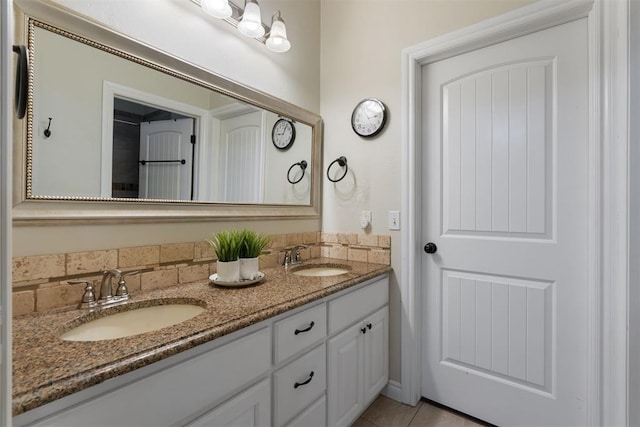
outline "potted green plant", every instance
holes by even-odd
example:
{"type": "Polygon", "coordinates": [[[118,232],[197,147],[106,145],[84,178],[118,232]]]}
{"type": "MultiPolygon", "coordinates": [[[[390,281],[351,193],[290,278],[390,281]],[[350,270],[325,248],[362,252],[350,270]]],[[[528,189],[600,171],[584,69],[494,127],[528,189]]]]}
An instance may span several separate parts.
{"type": "Polygon", "coordinates": [[[213,238],[206,241],[211,245],[217,256],[217,277],[219,281],[228,282],[236,282],[240,281],[240,274],[239,259],[243,241],[242,234],[236,230],[225,230],[214,234],[213,238]]]}
{"type": "Polygon", "coordinates": [[[240,253],[240,278],[246,280],[251,280],[256,279],[259,272],[259,256],[267,252],[265,250],[270,241],[269,237],[251,230],[244,229],[241,233],[240,232],[242,241],[240,253]]]}

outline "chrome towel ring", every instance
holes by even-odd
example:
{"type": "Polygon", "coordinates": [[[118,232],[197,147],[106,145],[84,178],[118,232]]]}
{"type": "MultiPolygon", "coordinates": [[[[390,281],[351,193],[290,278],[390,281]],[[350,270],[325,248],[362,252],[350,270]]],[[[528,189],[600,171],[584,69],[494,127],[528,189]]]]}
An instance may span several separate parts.
{"type": "Polygon", "coordinates": [[[329,181],[334,182],[338,182],[342,180],[346,175],[348,171],[347,159],[345,156],[341,156],[332,162],[331,162],[327,169],[327,173],[326,174],[329,181]],[[344,167],[344,173],[339,178],[335,179],[331,178],[330,174],[329,173],[331,169],[332,166],[337,163],[340,167],[344,167]]]}
{"type": "Polygon", "coordinates": [[[308,163],[304,160],[303,159],[302,161],[295,163],[289,167],[287,174],[287,178],[288,182],[292,184],[296,184],[300,182],[303,178],[305,174],[305,171],[308,165],[308,163]],[[291,171],[297,166],[299,166],[302,171],[301,175],[297,180],[293,181],[290,176],[291,171]]]}

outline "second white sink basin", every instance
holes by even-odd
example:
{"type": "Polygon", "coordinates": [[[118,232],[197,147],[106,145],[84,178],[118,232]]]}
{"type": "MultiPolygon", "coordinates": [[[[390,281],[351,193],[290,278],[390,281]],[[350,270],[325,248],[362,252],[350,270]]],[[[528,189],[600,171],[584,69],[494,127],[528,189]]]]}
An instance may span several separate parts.
{"type": "Polygon", "coordinates": [[[312,277],[327,277],[339,275],[348,273],[351,269],[347,266],[338,266],[326,265],[328,266],[318,265],[320,266],[309,265],[293,270],[292,273],[299,276],[312,277]]]}
{"type": "Polygon", "coordinates": [[[99,341],[127,337],[157,330],[180,323],[194,317],[203,312],[205,308],[198,305],[171,303],[137,308],[108,315],[84,323],[60,335],[61,340],[72,341],[99,341]]]}

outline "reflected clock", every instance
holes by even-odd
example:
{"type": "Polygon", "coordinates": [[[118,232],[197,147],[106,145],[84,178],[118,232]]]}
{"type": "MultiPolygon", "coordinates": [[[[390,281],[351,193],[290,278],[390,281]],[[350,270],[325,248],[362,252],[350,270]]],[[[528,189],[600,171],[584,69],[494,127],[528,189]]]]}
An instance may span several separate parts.
{"type": "Polygon", "coordinates": [[[275,147],[280,150],[284,150],[288,149],[292,145],[295,140],[296,134],[294,123],[290,120],[283,118],[279,118],[275,123],[272,130],[272,141],[275,147]]]}

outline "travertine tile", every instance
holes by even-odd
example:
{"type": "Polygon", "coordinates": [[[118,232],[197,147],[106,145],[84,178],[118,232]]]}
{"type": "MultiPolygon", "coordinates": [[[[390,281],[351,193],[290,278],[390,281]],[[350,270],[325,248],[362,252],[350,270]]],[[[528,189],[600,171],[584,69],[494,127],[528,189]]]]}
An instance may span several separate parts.
{"type": "Polygon", "coordinates": [[[208,279],[209,275],[209,263],[205,264],[202,264],[185,267],[179,269],[178,272],[179,283],[188,283],[200,280],[208,279]]]}
{"type": "Polygon", "coordinates": [[[210,259],[214,260],[217,259],[215,252],[209,243],[205,241],[201,241],[199,242],[195,242],[194,247],[194,260],[201,260],[210,259]]]}
{"type": "Polygon", "coordinates": [[[121,268],[125,267],[144,266],[159,264],[160,258],[160,246],[155,245],[153,246],[146,246],[125,248],[119,249],[119,258],[118,263],[121,268]]]}
{"type": "Polygon", "coordinates": [[[378,246],[378,235],[376,235],[358,234],[358,244],[360,245],[376,247],[378,246]]]}
{"type": "Polygon", "coordinates": [[[368,407],[361,417],[362,420],[367,421],[377,426],[399,426],[407,427],[418,411],[420,404],[415,407],[403,404],[381,395],[368,407]]]}
{"type": "Polygon", "coordinates": [[[104,251],[97,251],[70,253],[67,256],[66,261],[67,275],[72,275],[97,272],[103,270],[116,268],[118,264],[118,250],[106,250],[104,251]]]}
{"type": "Polygon", "coordinates": [[[380,248],[390,248],[391,246],[391,236],[387,235],[379,235],[378,238],[378,244],[380,248]]]}
{"type": "Polygon", "coordinates": [[[286,242],[287,246],[293,246],[302,244],[303,240],[303,234],[301,233],[290,233],[286,235],[286,242]]]}
{"type": "Polygon", "coordinates": [[[337,239],[338,243],[344,245],[348,245],[349,243],[349,234],[345,233],[338,233],[337,235],[337,239]]]}
{"type": "Polygon", "coordinates": [[[31,313],[35,311],[35,292],[32,290],[27,291],[13,292],[12,297],[12,316],[19,316],[31,313]]]}
{"type": "Polygon", "coordinates": [[[259,257],[259,268],[264,269],[262,268],[274,267],[277,265],[278,259],[278,252],[276,251],[272,251],[271,253],[263,255],[259,257]]]}
{"type": "Polygon", "coordinates": [[[318,233],[316,232],[306,232],[308,233],[303,233],[303,244],[311,245],[312,244],[316,244],[318,241],[318,233]]]}
{"type": "Polygon", "coordinates": [[[391,265],[391,260],[390,251],[386,249],[371,249],[368,254],[368,263],[374,263],[387,265],[391,265]]]}
{"type": "Polygon", "coordinates": [[[325,232],[321,233],[321,242],[324,243],[338,243],[338,238],[337,233],[323,233],[325,232]]]}
{"type": "Polygon", "coordinates": [[[85,286],[81,284],[73,285],[62,283],[58,283],[58,286],[52,286],[39,289],[36,290],[36,311],[41,311],[54,308],[75,305],[79,304],[84,292],[85,286]]]}
{"type": "Polygon", "coordinates": [[[172,270],[161,270],[153,271],[142,273],[141,282],[141,289],[143,291],[174,286],[178,283],[178,272],[177,268],[172,270]]]}
{"type": "Polygon", "coordinates": [[[192,261],[194,258],[194,243],[178,243],[176,244],[166,244],[160,246],[160,262],[162,263],[180,261],[186,261],[184,260],[192,261]]]}
{"type": "Polygon", "coordinates": [[[55,277],[61,277],[66,274],[65,265],[65,254],[56,254],[52,255],[31,256],[21,257],[13,257],[13,281],[21,281],[46,278],[55,277]]]}
{"type": "Polygon", "coordinates": [[[354,261],[367,262],[368,258],[368,253],[369,251],[365,249],[349,248],[348,249],[348,260],[354,261]]]}
{"type": "Polygon", "coordinates": [[[351,245],[356,245],[358,242],[358,234],[356,233],[348,233],[348,244],[351,245]]]}
{"type": "Polygon", "coordinates": [[[321,246],[312,246],[308,249],[310,249],[310,254],[311,258],[317,258],[321,256],[321,246]]]}
{"type": "Polygon", "coordinates": [[[348,259],[348,247],[346,246],[331,246],[329,251],[330,257],[331,258],[346,260],[348,259]]]}
{"type": "Polygon", "coordinates": [[[271,235],[270,237],[270,241],[269,248],[276,249],[283,248],[287,246],[287,239],[286,235],[282,234],[277,234],[275,235],[271,235]]]}
{"type": "Polygon", "coordinates": [[[331,246],[322,246],[321,245],[320,250],[321,257],[326,257],[326,258],[330,257],[330,252],[331,246]]]}

